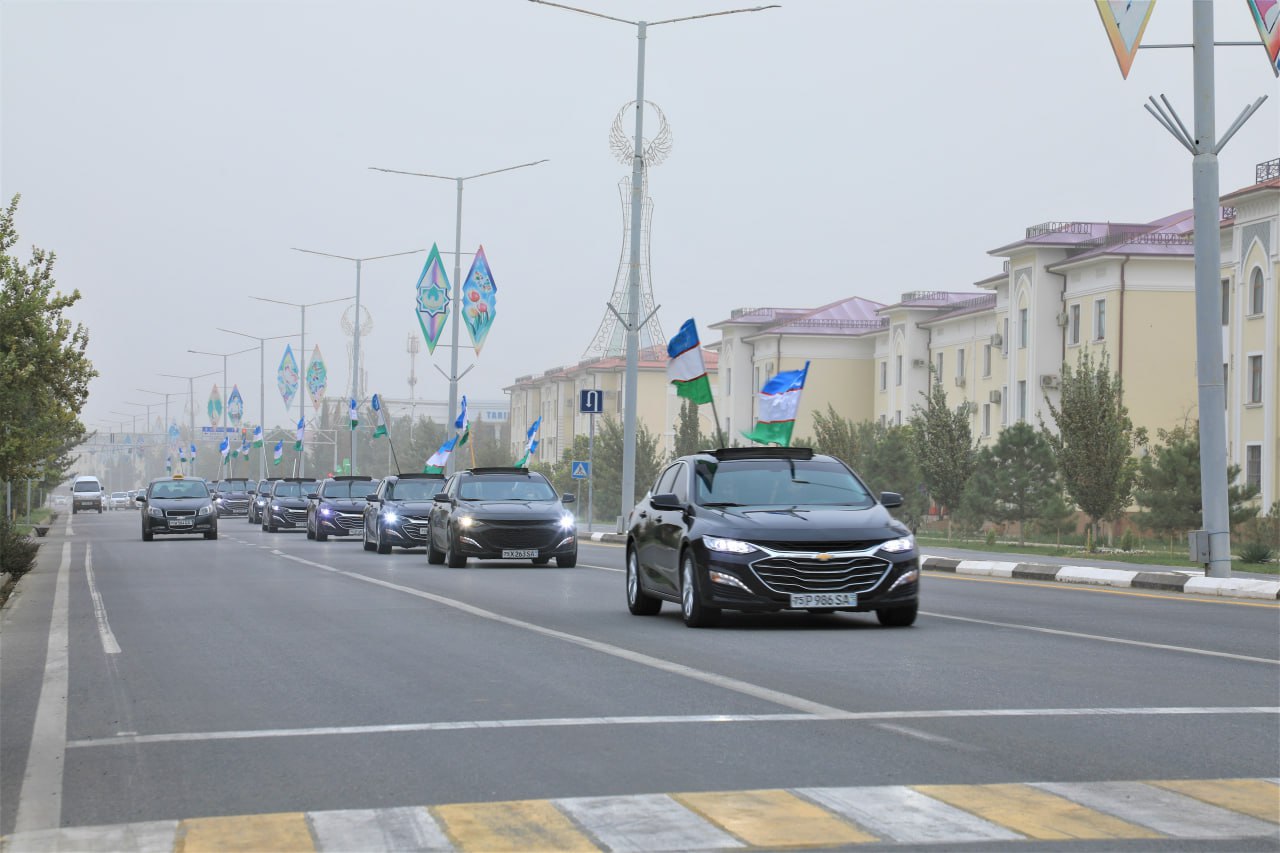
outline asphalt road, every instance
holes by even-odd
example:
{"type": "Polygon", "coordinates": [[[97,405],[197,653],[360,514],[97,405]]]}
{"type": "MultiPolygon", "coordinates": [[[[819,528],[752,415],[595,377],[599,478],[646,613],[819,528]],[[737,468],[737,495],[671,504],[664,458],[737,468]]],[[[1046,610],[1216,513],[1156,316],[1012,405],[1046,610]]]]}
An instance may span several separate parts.
{"type": "MultiPolygon", "coordinates": [[[[1142,780],[1273,779],[1280,775],[1280,612],[1275,604],[934,574],[924,577],[921,619],[910,629],[881,629],[872,615],[728,615],[718,630],[687,630],[672,604],[655,617],[632,617],[624,605],[621,547],[583,544],[577,569],[474,562],[465,571],[427,565],[424,552],[369,553],[355,540],[307,541],[302,533],[267,534],[241,520],[224,519],[218,542],[182,537],[140,542],[136,512],[67,516],[44,542],[40,570],[25,578],[3,613],[0,667],[0,832],[235,815],[689,792],[889,786],[985,786],[1021,783],[1097,783],[1142,780]]],[[[1104,849],[1173,849],[1173,842],[1131,841],[1104,849]]],[[[1036,849],[1099,849],[1068,840],[1036,849]]],[[[1270,837],[1230,849],[1275,849],[1270,837]]]]}

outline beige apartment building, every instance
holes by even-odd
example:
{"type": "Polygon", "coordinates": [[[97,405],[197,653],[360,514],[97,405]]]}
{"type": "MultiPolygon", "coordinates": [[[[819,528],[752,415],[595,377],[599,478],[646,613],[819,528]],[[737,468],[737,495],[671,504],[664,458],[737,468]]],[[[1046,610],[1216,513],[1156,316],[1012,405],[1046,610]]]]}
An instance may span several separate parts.
{"type": "MultiPolygon", "coordinates": [[[[1046,404],[1057,403],[1063,363],[1074,366],[1082,352],[1105,353],[1124,384],[1126,402],[1135,425],[1154,433],[1199,418],[1195,354],[1193,217],[1189,209],[1146,223],[1055,221],[1029,227],[1021,237],[988,252],[1003,263],[1000,271],[964,291],[914,291],[889,306],[855,296],[816,308],[740,308],[707,327],[720,333],[720,341],[703,342],[721,423],[731,437],[753,428],[758,391],[772,374],[811,365],[794,434],[812,437],[814,414],[831,408],[854,421],[906,422],[924,398],[932,372],[941,379],[951,404],[971,403],[972,430],[982,443],[992,443],[1002,428],[1020,421],[1053,423],[1046,404]]],[[[1263,508],[1280,498],[1280,161],[1259,164],[1254,184],[1223,196],[1221,214],[1222,345],[1229,461],[1241,467],[1242,477],[1260,487],[1263,508]]],[[[616,410],[622,371],[621,359],[602,359],[519,379],[511,388],[513,441],[522,441],[519,424],[544,414],[543,435],[555,413],[557,450],[588,425],[576,415],[576,389],[602,386],[616,410]]],[[[639,418],[669,442],[679,403],[665,380],[666,353],[658,349],[641,359],[639,418]]]]}

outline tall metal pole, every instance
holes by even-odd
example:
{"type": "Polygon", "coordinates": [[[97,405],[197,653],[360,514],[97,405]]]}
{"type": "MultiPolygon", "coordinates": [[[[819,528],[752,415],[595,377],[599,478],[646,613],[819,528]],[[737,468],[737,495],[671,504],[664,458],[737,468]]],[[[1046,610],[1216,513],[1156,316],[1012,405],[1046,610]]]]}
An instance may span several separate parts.
{"type": "MultiPolygon", "coordinates": [[[[306,305],[301,305],[301,356],[303,360],[300,364],[300,384],[298,392],[299,400],[299,423],[305,423],[306,369],[305,326],[305,315],[306,305]]],[[[306,446],[304,437],[304,443],[298,453],[298,477],[305,477],[305,458],[306,446]]]]}
{"type": "Polygon", "coordinates": [[[635,459],[638,370],[638,353],[640,326],[640,253],[644,175],[643,148],[644,68],[647,22],[637,21],[637,57],[636,114],[632,180],[630,252],[629,263],[626,336],[626,365],[624,377],[624,434],[620,516],[626,516],[635,502],[635,459]]]}
{"type": "Polygon", "coordinates": [[[260,363],[260,393],[259,428],[262,433],[263,447],[259,448],[260,468],[259,480],[265,479],[265,351],[265,338],[259,341],[260,363]]]}
{"type": "MultiPolygon", "coordinates": [[[[360,328],[361,324],[360,303],[362,259],[356,259],[356,292],[353,328],[353,355],[351,399],[358,402],[360,328]]],[[[350,472],[353,476],[358,473],[357,464],[357,446],[355,429],[350,429],[350,472]]],[[[338,440],[335,430],[335,472],[337,468],[337,453],[336,449],[338,440]]]]}
{"type": "MultiPolygon", "coordinates": [[[[452,306],[451,359],[448,406],[449,418],[446,430],[452,427],[457,417],[458,395],[458,355],[461,302],[461,280],[460,267],[461,251],[463,178],[456,178],[455,255],[453,293],[451,297],[452,306]]],[[[451,453],[446,464],[446,474],[451,474],[457,469],[451,453]]]]}

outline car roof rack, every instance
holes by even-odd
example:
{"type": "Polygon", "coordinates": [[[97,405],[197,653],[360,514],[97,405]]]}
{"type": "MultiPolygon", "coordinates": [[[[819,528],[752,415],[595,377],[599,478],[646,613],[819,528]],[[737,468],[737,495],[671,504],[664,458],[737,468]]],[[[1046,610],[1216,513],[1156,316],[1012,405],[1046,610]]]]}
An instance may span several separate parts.
{"type": "Polygon", "coordinates": [[[373,476],[357,475],[342,475],[326,478],[336,481],[365,481],[381,479],[373,476]]]}
{"type": "Polygon", "coordinates": [[[720,448],[701,452],[713,456],[720,461],[754,459],[811,459],[814,455],[813,449],[805,447],[739,447],[735,448],[720,448]]]}
{"type": "Polygon", "coordinates": [[[522,474],[527,475],[531,473],[526,467],[480,467],[468,469],[468,473],[477,474],[522,474]]]}
{"type": "Polygon", "coordinates": [[[444,479],[443,473],[433,472],[406,472],[398,474],[388,475],[388,477],[394,477],[399,480],[408,479],[444,479]]]}

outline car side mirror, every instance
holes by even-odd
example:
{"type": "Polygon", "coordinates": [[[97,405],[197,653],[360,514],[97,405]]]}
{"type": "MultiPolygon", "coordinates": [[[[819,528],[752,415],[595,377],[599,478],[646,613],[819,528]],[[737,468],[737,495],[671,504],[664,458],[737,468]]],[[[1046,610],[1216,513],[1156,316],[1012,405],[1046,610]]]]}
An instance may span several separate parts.
{"type": "Polygon", "coordinates": [[[318,497],[318,492],[308,492],[307,494],[307,498],[310,499],[314,499],[318,497]]]}
{"type": "Polygon", "coordinates": [[[564,493],[561,498],[561,502],[565,504],[574,503],[576,499],[575,495],[568,493],[564,493]]]}
{"type": "Polygon", "coordinates": [[[376,493],[370,493],[365,496],[366,501],[371,502],[380,502],[380,501],[376,493]]]}
{"type": "Polygon", "coordinates": [[[433,501],[436,503],[450,504],[451,500],[448,494],[442,492],[440,493],[436,493],[433,497],[433,501]]]}
{"type": "Polygon", "coordinates": [[[674,493],[664,493],[651,496],[649,503],[651,507],[658,510],[682,510],[685,508],[674,493]]]}
{"type": "Polygon", "coordinates": [[[887,508],[893,508],[901,506],[904,502],[903,496],[899,493],[893,492],[882,492],[880,495],[880,503],[887,508]]]}
{"type": "Polygon", "coordinates": [[[135,501],[139,503],[146,503],[146,497],[142,495],[135,496],[135,501]]]}

